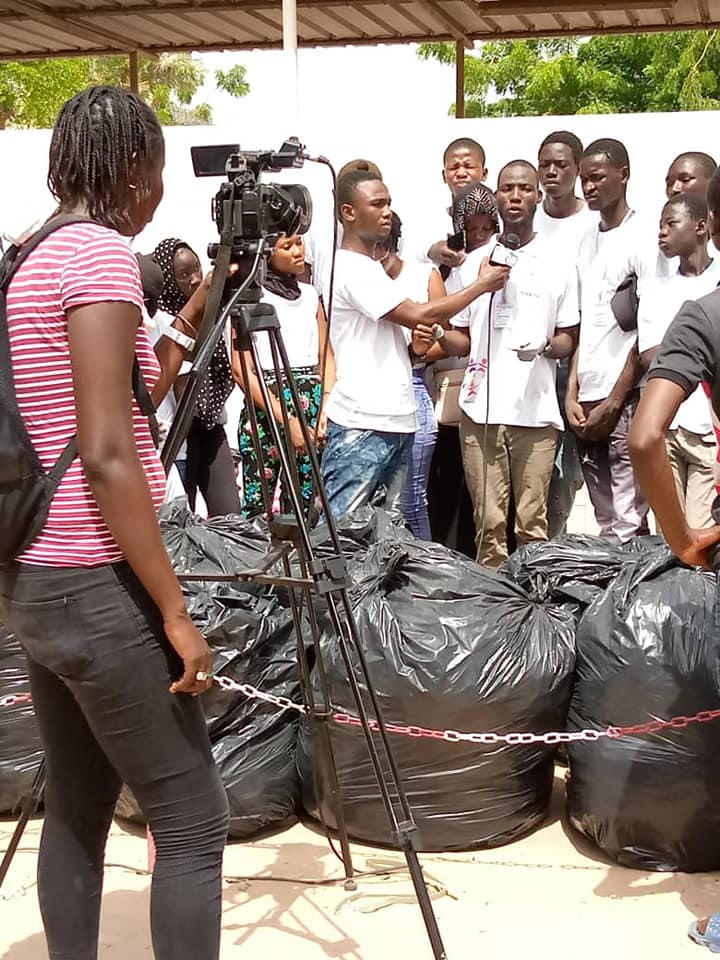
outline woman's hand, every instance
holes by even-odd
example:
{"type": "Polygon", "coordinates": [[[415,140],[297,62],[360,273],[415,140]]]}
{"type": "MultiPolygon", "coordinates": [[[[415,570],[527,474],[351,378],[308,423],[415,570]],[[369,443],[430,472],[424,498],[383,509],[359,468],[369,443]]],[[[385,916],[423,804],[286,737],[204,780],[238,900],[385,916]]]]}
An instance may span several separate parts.
{"type": "Polygon", "coordinates": [[[170,686],[170,693],[202,694],[210,688],[212,680],[196,680],[197,672],[211,673],[213,662],[212,654],[206,641],[194,625],[188,614],[170,621],[164,621],[164,630],[170,643],[183,662],[184,670],[182,677],[170,686]]]}
{"type": "Polygon", "coordinates": [[[307,448],[299,420],[293,416],[289,418],[290,434],[292,443],[296,453],[299,454],[306,454],[307,448]]]}
{"type": "Polygon", "coordinates": [[[316,442],[319,444],[324,444],[327,438],[328,417],[323,406],[318,416],[315,431],[316,442]]]}

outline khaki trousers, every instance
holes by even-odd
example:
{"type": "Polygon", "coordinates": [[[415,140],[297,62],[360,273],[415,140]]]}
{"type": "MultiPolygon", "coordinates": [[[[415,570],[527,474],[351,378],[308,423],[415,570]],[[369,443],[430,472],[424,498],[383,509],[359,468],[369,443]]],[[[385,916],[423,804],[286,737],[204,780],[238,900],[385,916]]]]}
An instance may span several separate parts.
{"type": "Polygon", "coordinates": [[[558,431],[553,427],[526,427],[490,425],[477,424],[463,413],[460,428],[462,454],[467,483],[473,503],[476,531],[477,561],[489,567],[499,567],[508,556],[506,528],[511,495],[515,508],[515,531],[518,545],[547,539],[547,508],[548,492],[555,459],[558,431]]]}
{"type": "Polygon", "coordinates": [[[699,529],[712,526],[711,507],[716,495],[716,458],[717,448],[713,435],[704,437],[680,427],[667,433],[666,445],[675,481],[678,497],[685,513],[688,525],[692,528],[699,529]]]}

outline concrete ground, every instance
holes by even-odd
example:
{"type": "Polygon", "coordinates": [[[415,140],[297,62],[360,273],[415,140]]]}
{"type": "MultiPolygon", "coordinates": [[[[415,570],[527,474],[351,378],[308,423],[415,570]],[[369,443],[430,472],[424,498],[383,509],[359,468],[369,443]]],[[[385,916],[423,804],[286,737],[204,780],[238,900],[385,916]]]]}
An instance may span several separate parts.
{"type": "MultiPolygon", "coordinates": [[[[564,799],[563,771],[558,768],[552,808],[546,824],[530,837],[503,848],[480,853],[421,855],[449,960],[519,960],[526,957],[553,960],[679,960],[707,955],[685,937],[691,918],[720,906],[720,875],[649,874],[614,866],[569,829],[563,819],[564,799]]],[[[356,894],[323,882],[343,875],[323,837],[310,826],[299,824],[279,834],[227,849],[224,872],[222,960],[239,956],[262,960],[292,956],[294,960],[383,960],[397,955],[414,960],[433,958],[406,871],[359,880],[356,894]]],[[[148,924],[149,877],[145,873],[147,850],[144,838],[114,826],[108,848],[100,960],[140,960],[151,957],[148,924]]],[[[29,827],[0,897],[0,956],[5,960],[40,960],[46,955],[34,883],[40,820],[29,827]]],[[[359,846],[353,847],[357,869],[382,870],[405,864],[399,853],[359,846]]],[[[0,850],[5,848],[13,823],[0,820],[0,850]]]]}

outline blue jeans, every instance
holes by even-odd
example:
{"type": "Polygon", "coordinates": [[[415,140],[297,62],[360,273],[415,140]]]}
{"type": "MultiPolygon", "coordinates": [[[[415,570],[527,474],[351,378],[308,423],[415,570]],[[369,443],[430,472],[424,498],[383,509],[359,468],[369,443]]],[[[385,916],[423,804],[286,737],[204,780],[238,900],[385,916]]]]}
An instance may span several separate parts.
{"type": "Polygon", "coordinates": [[[335,518],[340,518],[368,504],[379,506],[400,517],[400,503],[412,447],[414,433],[394,433],[343,427],[328,420],[327,444],[322,459],[322,474],[331,512],[335,518]]]}
{"type": "Polygon", "coordinates": [[[438,429],[432,401],[425,380],[425,367],[413,369],[413,382],[417,407],[418,429],[414,436],[407,478],[402,497],[402,512],[416,538],[428,541],[432,539],[428,510],[427,490],[431,463],[438,435],[438,429]]]}

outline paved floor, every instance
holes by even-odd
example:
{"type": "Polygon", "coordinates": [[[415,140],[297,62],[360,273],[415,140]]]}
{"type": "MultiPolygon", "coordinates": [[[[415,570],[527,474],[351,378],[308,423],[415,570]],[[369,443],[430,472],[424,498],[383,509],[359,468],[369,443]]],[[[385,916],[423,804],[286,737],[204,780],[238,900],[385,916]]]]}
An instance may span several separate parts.
{"type": "MultiPolygon", "coordinates": [[[[526,957],[557,960],[620,960],[642,958],[677,960],[707,955],[685,937],[690,918],[720,905],[720,875],[645,874],[608,864],[563,823],[563,775],[559,769],[549,821],[532,836],[506,847],[483,853],[421,856],[450,960],[519,960],[526,957]]],[[[297,960],[379,960],[399,956],[404,960],[432,959],[407,873],[360,880],[356,894],[317,882],[342,875],[321,834],[302,824],[280,834],[226,850],[222,957],[267,960],[289,956],[297,960]]],[[[141,872],[147,861],[145,840],[115,827],[109,843],[100,960],[140,960],[151,957],[147,919],[149,878],[141,872]]],[[[0,900],[0,956],[5,960],[39,960],[46,957],[33,881],[40,823],[36,820],[28,830],[4,889],[13,898],[0,900]]],[[[403,866],[398,853],[354,847],[357,867],[386,870],[388,863],[403,866]]],[[[12,823],[0,820],[0,849],[4,848],[12,823]]]]}

